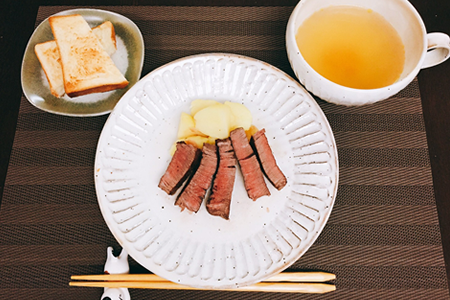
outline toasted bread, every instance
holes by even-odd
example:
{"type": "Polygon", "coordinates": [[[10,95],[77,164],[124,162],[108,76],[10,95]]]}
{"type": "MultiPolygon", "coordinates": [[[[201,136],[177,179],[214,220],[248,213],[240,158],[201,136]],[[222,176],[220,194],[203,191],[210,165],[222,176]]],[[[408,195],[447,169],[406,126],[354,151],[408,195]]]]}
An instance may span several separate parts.
{"type": "Polygon", "coordinates": [[[116,41],[115,31],[113,25],[110,21],[107,21],[91,29],[96,36],[100,42],[102,46],[110,56],[115,52],[117,48],[116,41]]]}
{"type": "Polygon", "coordinates": [[[56,42],[54,40],[41,43],[37,44],[34,49],[38,59],[44,71],[48,81],[50,88],[51,94],[57,97],[62,97],[65,93],[64,84],[59,52],[56,42]]]}
{"type": "Polygon", "coordinates": [[[74,97],[97,92],[103,92],[126,87],[128,82],[118,69],[91,29],[88,24],[81,15],[71,15],[67,16],[54,16],[49,18],[49,22],[59,50],[64,81],[64,87],[66,94],[70,97],[74,97]]]}
{"type": "MultiPolygon", "coordinates": [[[[62,69],[58,47],[55,40],[37,44],[35,47],[35,52],[49,83],[51,93],[56,97],[62,97],[65,93],[62,69]]],[[[99,40],[103,47],[110,56],[116,51],[116,41],[114,27],[110,21],[107,21],[96,27],[92,28],[92,30],[99,40]]]]}

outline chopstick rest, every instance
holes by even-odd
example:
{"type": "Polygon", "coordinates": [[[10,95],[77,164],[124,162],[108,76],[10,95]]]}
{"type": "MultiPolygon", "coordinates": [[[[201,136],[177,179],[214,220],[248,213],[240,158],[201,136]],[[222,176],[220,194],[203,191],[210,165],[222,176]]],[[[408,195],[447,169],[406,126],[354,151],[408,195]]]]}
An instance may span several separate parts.
{"type": "MultiPolygon", "coordinates": [[[[123,248],[121,252],[116,258],[113,253],[113,247],[107,247],[107,257],[104,268],[104,272],[108,274],[113,274],[122,276],[129,273],[128,252],[123,248]]],[[[125,300],[131,300],[130,294],[127,288],[123,287],[112,288],[104,287],[103,293],[100,299],[125,300]]]]}

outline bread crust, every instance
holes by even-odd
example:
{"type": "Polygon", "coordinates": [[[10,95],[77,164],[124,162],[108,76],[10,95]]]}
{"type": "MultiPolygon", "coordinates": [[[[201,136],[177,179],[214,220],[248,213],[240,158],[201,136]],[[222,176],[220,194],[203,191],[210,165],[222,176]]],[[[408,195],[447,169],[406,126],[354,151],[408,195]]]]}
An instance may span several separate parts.
{"type": "Polygon", "coordinates": [[[67,96],[71,97],[75,97],[89,94],[94,93],[98,93],[111,91],[113,90],[125,88],[128,84],[128,80],[127,82],[119,83],[121,84],[99,86],[94,88],[82,90],[76,92],[72,92],[67,96]]]}

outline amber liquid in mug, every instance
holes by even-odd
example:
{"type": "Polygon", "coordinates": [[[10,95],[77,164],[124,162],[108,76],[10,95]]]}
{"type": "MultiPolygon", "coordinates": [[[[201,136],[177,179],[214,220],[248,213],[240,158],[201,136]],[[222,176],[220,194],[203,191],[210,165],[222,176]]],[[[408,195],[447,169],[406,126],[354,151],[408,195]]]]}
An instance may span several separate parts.
{"type": "Polygon", "coordinates": [[[297,44],[302,55],[306,61],[313,69],[326,78],[340,85],[360,89],[373,89],[388,86],[398,80],[403,70],[405,58],[404,46],[398,33],[381,15],[368,9],[346,6],[334,6],[318,10],[312,15],[300,26],[296,35],[297,44]]]}

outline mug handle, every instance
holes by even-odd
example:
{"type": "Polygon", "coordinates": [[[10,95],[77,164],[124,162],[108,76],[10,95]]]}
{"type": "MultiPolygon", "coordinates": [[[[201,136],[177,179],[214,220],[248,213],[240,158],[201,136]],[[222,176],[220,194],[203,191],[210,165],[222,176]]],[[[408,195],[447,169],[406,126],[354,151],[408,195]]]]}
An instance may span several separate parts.
{"type": "Polygon", "coordinates": [[[443,62],[449,58],[450,54],[450,38],[447,34],[438,32],[428,33],[427,38],[428,45],[427,46],[427,52],[423,63],[421,67],[422,69],[434,66],[439,64],[443,62]]]}

